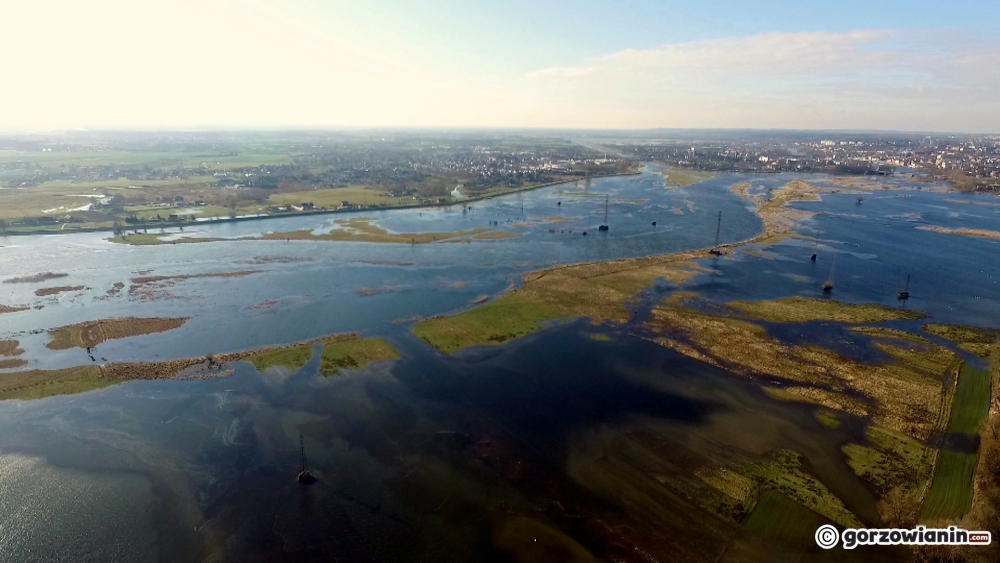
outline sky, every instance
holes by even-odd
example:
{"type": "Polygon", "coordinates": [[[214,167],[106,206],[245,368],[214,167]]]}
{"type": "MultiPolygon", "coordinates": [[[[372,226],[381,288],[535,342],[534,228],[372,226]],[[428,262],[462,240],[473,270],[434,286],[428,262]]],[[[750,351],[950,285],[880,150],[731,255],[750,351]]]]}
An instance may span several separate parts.
{"type": "Polygon", "coordinates": [[[0,130],[26,131],[81,128],[208,128],[523,127],[592,129],[703,128],[852,129],[1000,133],[1000,2],[977,0],[711,1],[461,0],[5,0],[0,26],[0,130]]]}

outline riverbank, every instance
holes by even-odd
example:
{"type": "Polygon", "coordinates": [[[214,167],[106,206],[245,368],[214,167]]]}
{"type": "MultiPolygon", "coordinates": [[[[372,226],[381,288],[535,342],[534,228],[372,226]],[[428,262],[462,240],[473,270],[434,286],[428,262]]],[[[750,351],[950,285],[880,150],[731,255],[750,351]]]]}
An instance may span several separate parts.
{"type": "MultiPolygon", "coordinates": [[[[199,221],[179,222],[156,222],[124,225],[121,230],[137,232],[152,229],[177,229],[205,225],[308,216],[357,213],[361,211],[381,211],[432,208],[447,208],[457,206],[466,206],[471,203],[547,187],[577,182],[579,178],[574,178],[545,183],[446,202],[438,203],[423,203],[392,206],[382,206],[374,205],[365,207],[346,209],[325,209],[274,214],[256,214],[251,216],[219,217],[199,221]]],[[[8,228],[0,234],[0,238],[7,236],[53,235],[102,232],[116,232],[113,226],[74,228],[63,228],[69,224],[64,224],[58,228],[48,229],[34,229],[26,231],[15,231],[8,228]]],[[[641,171],[593,176],[592,179],[639,175],[641,171]]]]}

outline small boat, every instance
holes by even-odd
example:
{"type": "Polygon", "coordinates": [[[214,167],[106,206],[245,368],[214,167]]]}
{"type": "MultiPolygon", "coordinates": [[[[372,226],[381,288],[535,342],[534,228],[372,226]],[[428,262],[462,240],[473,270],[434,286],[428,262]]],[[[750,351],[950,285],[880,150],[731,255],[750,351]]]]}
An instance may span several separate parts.
{"type": "Polygon", "coordinates": [[[655,221],[653,221],[652,224],[653,227],[656,227],[657,226],[657,222],[655,221]]]}

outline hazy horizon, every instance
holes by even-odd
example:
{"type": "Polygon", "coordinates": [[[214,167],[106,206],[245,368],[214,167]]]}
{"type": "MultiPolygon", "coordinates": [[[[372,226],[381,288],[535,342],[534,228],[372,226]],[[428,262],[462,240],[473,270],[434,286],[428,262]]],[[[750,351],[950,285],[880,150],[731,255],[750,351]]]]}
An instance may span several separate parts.
{"type": "Polygon", "coordinates": [[[659,129],[839,131],[990,134],[1000,132],[1000,86],[998,32],[991,23],[1000,21],[1000,6],[963,0],[942,6],[926,1],[878,5],[852,0],[837,3],[766,1],[749,4],[726,1],[707,6],[630,0],[612,6],[605,3],[519,0],[491,5],[469,5],[455,0],[343,2],[251,0],[155,1],[138,4],[121,0],[97,0],[85,4],[60,0],[14,3],[0,24],[0,47],[10,54],[0,102],[9,110],[0,115],[0,132],[28,132],[73,130],[476,129],[652,130],[659,129]]]}
{"type": "Polygon", "coordinates": [[[968,136],[1000,136],[1000,132],[985,131],[878,129],[789,128],[717,127],[638,127],[632,128],[610,127],[575,127],[461,126],[392,126],[336,126],[280,125],[268,126],[248,124],[242,125],[137,126],[131,127],[83,127],[39,129],[0,129],[0,135],[65,135],[77,133],[111,134],[118,133],[293,133],[463,133],[495,132],[518,133],[597,133],[604,134],[617,133],[628,134],[651,133],[777,133],[798,134],[873,135],[897,134],[908,136],[931,135],[968,136]]]}

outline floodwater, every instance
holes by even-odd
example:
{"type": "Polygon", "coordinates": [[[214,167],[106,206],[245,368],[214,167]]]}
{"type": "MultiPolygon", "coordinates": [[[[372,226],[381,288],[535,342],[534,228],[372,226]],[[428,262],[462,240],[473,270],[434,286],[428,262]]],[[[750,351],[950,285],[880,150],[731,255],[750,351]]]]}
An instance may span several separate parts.
{"type": "MultiPolygon", "coordinates": [[[[817,213],[800,225],[799,232],[818,241],[791,239],[775,245],[755,246],[761,254],[740,253],[736,259],[715,261],[720,274],[707,278],[692,289],[716,299],[765,299],[791,295],[822,296],[821,284],[832,277],[835,287],[830,297],[853,302],[873,302],[895,307],[904,306],[929,313],[936,322],[967,324],[986,327],[993,325],[1000,316],[1000,240],[944,234],[916,229],[920,226],[962,227],[1000,231],[1000,199],[992,196],[940,193],[912,189],[904,191],[886,191],[867,194],[859,205],[855,193],[824,194],[821,202],[795,202],[791,207],[817,213]],[[905,303],[897,301],[897,292],[904,288],[909,274],[911,298],[905,303]],[[815,262],[809,260],[813,252],[819,256],[815,262]]],[[[789,179],[784,175],[774,178],[754,181],[754,185],[777,187],[789,179]]]]}
{"type": "Polygon", "coordinates": [[[336,227],[334,221],[359,217],[377,217],[379,226],[394,232],[453,232],[497,225],[494,229],[519,234],[520,238],[464,243],[412,245],[307,241],[240,241],[199,244],[133,246],[108,243],[108,233],[29,237],[0,237],[0,279],[50,272],[71,274],[42,284],[0,284],[0,304],[43,305],[42,309],[4,315],[0,336],[15,334],[34,368],[62,367],[89,361],[83,349],[55,352],[44,348],[48,335],[30,333],[87,320],[117,317],[194,317],[184,327],[169,333],[98,345],[96,356],[112,361],[180,358],[294,342],[342,331],[376,331],[395,320],[430,316],[468,308],[479,296],[496,294],[517,283],[524,272],[559,264],[668,253],[713,245],[718,211],[725,213],[722,242],[746,239],[762,229],[760,220],[726,189],[730,178],[715,179],[716,190],[666,190],[659,173],[594,180],[591,187],[563,185],[473,203],[470,211],[458,206],[440,209],[415,209],[288,218],[186,227],[183,236],[232,238],[307,229],[323,232],[336,227]],[[171,286],[148,296],[128,295],[129,279],[145,276],[168,276],[241,271],[260,270],[257,274],[236,278],[199,278],[169,282],[171,286]],[[38,298],[32,293],[41,286],[84,286],[85,291],[38,298]],[[611,232],[599,233],[596,226],[603,221],[605,194],[609,194],[611,232]],[[126,283],[126,289],[117,298],[105,295],[115,283],[126,283]],[[381,290],[377,295],[357,296],[361,289],[381,290]],[[253,307],[274,300],[271,307],[253,307]],[[236,325],[240,330],[219,330],[236,325]]]}
{"type": "MultiPolygon", "coordinates": [[[[38,331],[85,320],[122,316],[193,316],[177,331],[101,344],[97,354],[112,360],[186,357],[288,342],[348,330],[389,338],[403,359],[331,378],[318,376],[316,358],[297,373],[238,364],[232,377],[203,381],[139,381],[75,396],[0,403],[0,559],[15,561],[495,561],[568,560],[580,545],[604,558],[638,558],[632,547],[668,560],[719,560],[738,535],[735,525],[700,506],[696,471],[785,448],[803,453],[807,466],[865,522],[876,522],[875,498],[846,465],[839,446],[863,435],[863,422],[847,416],[839,430],[818,424],[811,406],[774,402],[751,383],[647,342],[638,327],[594,327],[584,320],[559,325],[505,346],[443,356],[410,335],[408,325],[391,321],[461,310],[479,295],[499,293],[531,270],[555,264],[672,252],[712,246],[719,210],[723,211],[722,241],[746,239],[760,231],[761,223],[727,186],[750,179],[760,191],[797,176],[723,176],[688,188],[666,189],[656,173],[595,180],[590,187],[558,186],[448,209],[358,213],[395,232],[443,232],[490,226],[524,235],[515,239],[423,246],[269,240],[138,247],[109,244],[99,235],[0,238],[0,279],[51,271],[71,274],[44,284],[0,284],[1,302],[45,307],[1,316],[0,337],[20,338],[32,367],[50,368],[88,361],[82,350],[50,351],[38,331]],[[130,277],[263,270],[247,277],[178,280],[154,298],[127,295],[130,277]],[[299,432],[303,435],[314,485],[297,485],[299,432]],[[33,290],[50,285],[86,285],[84,292],[36,299],[33,290]],[[125,295],[102,298],[114,282],[126,282],[125,295]],[[608,193],[610,232],[598,234],[608,193]],[[366,287],[393,290],[364,298],[354,292],[366,287]],[[273,300],[271,308],[248,307],[273,300]]],[[[947,201],[995,202],[991,198],[910,190],[869,193],[861,205],[848,192],[794,205],[818,213],[800,229],[822,242],[793,240],[703,263],[714,270],[684,287],[720,300],[818,294],[836,254],[836,298],[898,306],[894,298],[907,273],[913,273],[910,304],[943,322],[995,325],[998,303],[996,241],[918,231],[920,224],[998,229],[1000,207],[947,201]]],[[[184,231],[189,236],[236,237],[271,231],[334,228],[339,215],[200,226],[184,231]]],[[[674,288],[662,282],[646,294],[641,310],[674,288]]],[[[856,553],[860,560],[897,555],[882,550],[856,553]]]]}
{"type": "Polygon", "coordinates": [[[3,551],[18,560],[223,561],[442,561],[509,561],[519,550],[496,539],[497,531],[519,516],[547,528],[566,527],[576,540],[587,545],[591,531],[564,515],[545,512],[555,501],[575,516],[604,517],[638,530],[641,544],[660,553],[714,560],[736,528],[685,498],[693,470],[731,457],[735,447],[757,455],[785,447],[807,455],[814,471],[859,514],[874,517],[874,498],[840,461],[839,444],[862,427],[852,422],[836,432],[818,424],[807,407],[774,402],[750,383],[637,338],[611,332],[612,341],[597,343],[586,335],[596,329],[582,321],[551,329],[506,347],[451,358],[436,353],[401,332],[389,337],[404,355],[402,361],[335,378],[317,376],[315,361],[294,375],[274,370],[263,375],[240,363],[233,377],[204,381],[156,381],[118,386],[87,394],[14,404],[0,412],[4,506],[19,507],[4,518],[21,526],[5,529],[3,551]],[[664,481],[652,480],[626,459],[635,444],[619,449],[621,441],[661,445],[649,450],[664,481]],[[309,487],[296,484],[298,431],[304,433],[309,467],[319,481],[309,487]],[[634,482],[652,500],[635,505],[616,497],[617,482],[634,482]],[[605,466],[606,456],[626,460],[605,466]]]}

